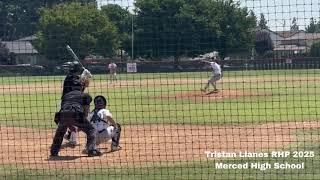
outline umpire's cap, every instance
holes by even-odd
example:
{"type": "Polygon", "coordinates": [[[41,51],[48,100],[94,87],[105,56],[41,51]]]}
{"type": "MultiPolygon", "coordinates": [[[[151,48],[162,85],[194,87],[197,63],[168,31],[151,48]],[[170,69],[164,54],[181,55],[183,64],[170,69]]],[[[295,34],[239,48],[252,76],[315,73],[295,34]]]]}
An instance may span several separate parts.
{"type": "Polygon", "coordinates": [[[96,109],[103,108],[105,108],[107,104],[107,101],[105,97],[101,95],[99,95],[95,97],[94,100],[94,104],[96,109]]]}

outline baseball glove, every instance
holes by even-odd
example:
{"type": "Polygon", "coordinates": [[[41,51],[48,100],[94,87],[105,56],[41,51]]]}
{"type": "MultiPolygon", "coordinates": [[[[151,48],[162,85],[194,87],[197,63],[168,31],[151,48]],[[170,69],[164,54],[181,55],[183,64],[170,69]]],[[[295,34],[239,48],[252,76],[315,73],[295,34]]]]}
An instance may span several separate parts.
{"type": "Polygon", "coordinates": [[[82,84],[86,87],[88,87],[90,83],[92,76],[92,75],[89,70],[86,69],[85,68],[80,76],[80,80],[82,84]]]}

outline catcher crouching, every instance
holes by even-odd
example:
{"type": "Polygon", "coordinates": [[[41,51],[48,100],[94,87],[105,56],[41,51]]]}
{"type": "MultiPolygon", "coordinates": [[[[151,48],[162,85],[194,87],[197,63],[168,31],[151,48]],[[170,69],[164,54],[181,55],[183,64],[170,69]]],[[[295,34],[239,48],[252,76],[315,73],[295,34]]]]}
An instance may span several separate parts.
{"type": "Polygon", "coordinates": [[[105,97],[103,96],[96,96],[94,99],[94,105],[95,107],[93,111],[89,114],[88,119],[95,129],[96,131],[96,144],[98,145],[102,143],[107,142],[111,140],[111,151],[117,151],[121,149],[119,145],[121,130],[121,125],[114,120],[110,111],[106,108],[107,106],[107,101],[105,97]]]}

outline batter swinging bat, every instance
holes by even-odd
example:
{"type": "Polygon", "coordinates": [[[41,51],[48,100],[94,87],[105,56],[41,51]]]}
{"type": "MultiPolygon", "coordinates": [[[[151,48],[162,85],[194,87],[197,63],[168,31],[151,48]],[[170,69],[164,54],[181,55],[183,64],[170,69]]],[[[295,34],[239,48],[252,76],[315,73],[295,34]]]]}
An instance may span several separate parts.
{"type": "Polygon", "coordinates": [[[68,44],[66,47],[69,53],[73,56],[74,60],[77,60],[75,61],[79,62],[79,64],[83,67],[84,67],[77,56],[68,44]]]}
{"type": "Polygon", "coordinates": [[[80,79],[87,88],[89,85],[90,79],[92,78],[92,74],[85,68],[84,67],[77,56],[68,44],[66,47],[69,53],[73,56],[74,60],[76,60],[83,68],[84,69],[81,75],[80,74],[80,79]]]}

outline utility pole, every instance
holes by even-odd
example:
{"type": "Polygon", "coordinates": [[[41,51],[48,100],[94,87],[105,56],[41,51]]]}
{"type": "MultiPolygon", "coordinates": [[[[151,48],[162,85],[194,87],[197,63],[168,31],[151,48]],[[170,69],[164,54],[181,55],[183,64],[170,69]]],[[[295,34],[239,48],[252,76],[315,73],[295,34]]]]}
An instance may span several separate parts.
{"type": "Polygon", "coordinates": [[[134,36],[133,29],[134,31],[133,20],[134,14],[132,14],[132,34],[131,32],[132,39],[131,44],[132,48],[132,52],[131,57],[133,61],[134,58],[134,36]]]}

